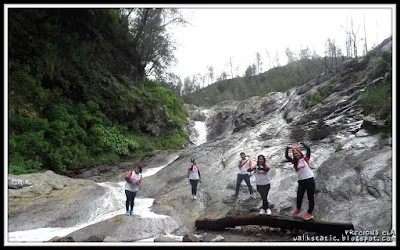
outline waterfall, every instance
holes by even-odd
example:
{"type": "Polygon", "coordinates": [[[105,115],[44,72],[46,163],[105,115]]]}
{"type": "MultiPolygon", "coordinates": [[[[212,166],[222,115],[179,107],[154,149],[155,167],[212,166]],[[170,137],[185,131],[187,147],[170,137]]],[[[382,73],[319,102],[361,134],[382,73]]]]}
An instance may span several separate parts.
{"type": "Polygon", "coordinates": [[[195,121],[195,125],[194,127],[196,130],[198,134],[198,137],[195,139],[194,144],[197,146],[202,144],[206,142],[207,140],[207,130],[205,122],[199,121],[195,121]]]}
{"type": "Polygon", "coordinates": [[[206,117],[205,121],[195,121],[194,129],[196,130],[197,138],[196,136],[193,140],[193,143],[197,146],[198,146],[206,142],[207,142],[207,130],[206,121],[209,116],[208,115],[209,110],[203,110],[203,112],[206,116],[206,117]]]}

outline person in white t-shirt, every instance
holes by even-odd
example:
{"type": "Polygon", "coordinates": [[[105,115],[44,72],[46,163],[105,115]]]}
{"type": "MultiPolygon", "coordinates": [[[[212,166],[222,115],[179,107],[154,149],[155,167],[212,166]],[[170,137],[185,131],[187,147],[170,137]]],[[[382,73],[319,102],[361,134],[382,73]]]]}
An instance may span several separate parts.
{"type": "Polygon", "coordinates": [[[192,198],[195,200],[198,198],[196,197],[198,184],[200,182],[201,184],[201,178],[200,169],[195,162],[195,159],[191,159],[191,163],[188,167],[188,176],[191,186],[191,190],[192,198]]]}
{"type": "Polygon", "coordinates": [[[270,164],[266,163],[266,160],[264,155],[259,155],[257,159],[257,164],[248,170],[248,172],[256,171],[255,172],[255,173],[257,189],[262,199],[262,207],[260,211],[260,214],[264,214],[271,215],[271,210],[267,199],[270,188],[270,180],[269,178],[270,164]]]}
{"type": "Polygon", "coordinates": [[[292,212],[293,215],[297,215],[300,214],[303,197],[305,192],[307,192],[307,197],[309,201],[308,209],[306,215],[304,216],[304,220],[309,220],[313,218],[312,214],[314,207],[314,196],[316,187],[315,182],[314,175],[309,163],[311,154],[311,151],[309,146],[302,142],[299,142],[298,145],[302,145],[306,150],[306,155],[304,155],[298,147],[294,147],[291,145],[286,146],[285,156],[288,161],[292,162],[294,168],[298,175],[298,180],[297,201],[296,208],[292,212]],[[293,158],[288,155],[289,149],[292,149],[293,158]]]}
{"type": "Polygon", "coordinates": [[[244,152],[240,153],[240,155],[241,159],[238,162],[238,171],[236,184],[236,188],[235,192],[234,197],[237,197],[239,193],[239,189],[242,181],[244,180],[248,187],[249,189],[250,195],[251,197],[253,193],[253,189],[252,186],[250,182],[250,175],[247,170],[252,167],[253,163],[252,163],[251,159],[246,159],[246,156],[244,152]]]}
{"type": "Polygon", "coordinates": [[[126,178],[125,188],[126,200],[126,215],[133,215],[134,200],[139,189],[139,186],[143,178],[141,172],[142,172],[142,168],[140,166],[136,166],[132,172],[131,170],[131,174],[129,178],[126,178]]]}

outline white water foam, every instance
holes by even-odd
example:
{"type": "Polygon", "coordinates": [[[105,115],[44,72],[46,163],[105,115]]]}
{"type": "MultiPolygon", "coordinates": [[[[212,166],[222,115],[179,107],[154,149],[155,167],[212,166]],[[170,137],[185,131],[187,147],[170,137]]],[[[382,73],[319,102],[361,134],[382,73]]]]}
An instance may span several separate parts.
{"type": "Polygon", "coordinates": [[[205,122],[199,121],[195,121],[195,123],[194,127],[197,131],[198,132],[198,136],[194,142],[195,145],[197,146],[202,144],[206,142],[207,140],[207,128],[205,122]]]}

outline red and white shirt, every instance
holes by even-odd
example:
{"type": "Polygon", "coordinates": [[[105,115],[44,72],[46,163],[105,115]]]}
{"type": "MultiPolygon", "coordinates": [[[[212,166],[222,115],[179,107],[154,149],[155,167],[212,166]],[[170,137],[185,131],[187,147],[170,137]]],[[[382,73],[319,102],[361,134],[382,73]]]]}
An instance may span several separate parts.
{"type": "Polygon", "coordinates": [[[308,179],[312,177],[314,177],[314,175],[307,161],[309,161],[309,158],[306,156],[304,156],[304,157],[298,160],[297,168],[298,178],[300,180],[308,179]]]}
{"type": "Polygon", "coordinates": [[[253,164],[251,160],[249,159],[244,159],[246,160],[240,159],[238,162],[238,166],[239,170],[238,174],[245,175],[249,175],[249,173],[247,171],[252,165],[253,164]]]}

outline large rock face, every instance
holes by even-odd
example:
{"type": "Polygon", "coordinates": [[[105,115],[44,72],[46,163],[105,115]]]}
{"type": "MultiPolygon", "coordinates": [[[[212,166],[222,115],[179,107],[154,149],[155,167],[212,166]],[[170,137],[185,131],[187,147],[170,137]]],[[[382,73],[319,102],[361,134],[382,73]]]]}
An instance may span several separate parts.
{"type": "MultiPolygon", "coordinates": [[[[385,78],[389,73],[383,67],[379,72],[373,65],[374,56],[379,56],[389,61],[391,56],[391,39],[387,39],[375,50],[370,52],[365,59],[352,59],[344,62],[341,66],[341,71],[336,74],[331,73],[321,76],[294,90],[284,110],[284,116],[286,120],[291,126],[292,137],[298,140],[321,140],[329,136],[335,134],[339,136],[346,137],[356,133],[360,129],[363,122],[374,125],[363,124],[370,132],[375,133],[382,130],[385,126],[384,122],[373,118],[367,118],[358,102],[360,94],[369,86],[374,85],[381,84],[385,78]],[[327,97],[321,102],[311,107],[310,108],[311,98],[318,93],[327,97]]],[[[386,127],[391,125],[386,124],[386,127]]]]}
{"type": "Polygon", "coordinates": [[[76,242],[81,242],[88,241],[89,237],[94,235],[103,236],[108,236],[122,242],[132,242],[138,240],[152,237],[155,235],[163,235],[167,232],[172,232],[179,228],[179,224],[173,219],[166,216],[158,218],[144,218],[137,216],[116,215],[117,216],[89,226],[76,231],[67,235],[68,237],[72,237],[76,242]]]}
{"type": "Polygon", "coordinates": [[[236,105],[230,104],[223,106],[218,105],[213,107],[210,112],[210,118],[206,122],[208,132],[207,133],[207,141],[211,141],[217,139],[224,138],[228,136],[232,133],[234,126],[233,121],[234,117],[234,113],[236,110],[236,105]]]}
{"type": "Polygon", "coordinates": [[[35,174],[28,174],[16,176],[10,175],[8,176],[31,182],[33,186],[24,187],[20,189],[8,189],[8,230],[11,232],[47,227],[67,227],[76,225],[90,216],[94,205],[92,201],[96,200],[100,200],[100,198],[105,192],[104,188],[89,180],[79,179],[74,179],[67,177],[58,175],[51,171],[46,171],[45,173],[35,174]]]}
{"type": "Polygon", "coordinates": [[[189,113],[189,119],[195,121],[205,121],[207,117],[205,113],[204,114],[203,109],[194,105],[189,104],[185,104],[185,107],[188,109],[189,113]]]}
{"type": "Polygon", "coordinates": [[[238,105],[235,112],[234,121],[235,128],[234,126],[233,132],[237,132],[244,128],[249,127],[254,127],[255,125],[265,121],[265,117],[272,112],[278,110],[283,105],[286,100],[286,94],[279,92],[273,92],[262,98],[257,96],[250,98],[243,102],[238,105]]]}
{"type": "Polygon", "coordinates": [[[392,154],[391,147],[387,146],[381,149],[372,148],[350,149],[340,151],[334,154],[324,162],[318,169],[316,185],[319,192],[316,196],[316,216],[322,216],[328,220],[342,222],[350,221],[360,230],[366,230],[377,229],[390,231],[393,227],[392,222],[392,207],[391,205],[393,197],[392,184],[392,154]],[[375,214],[379,211],[379,215],[375,214]]]}

